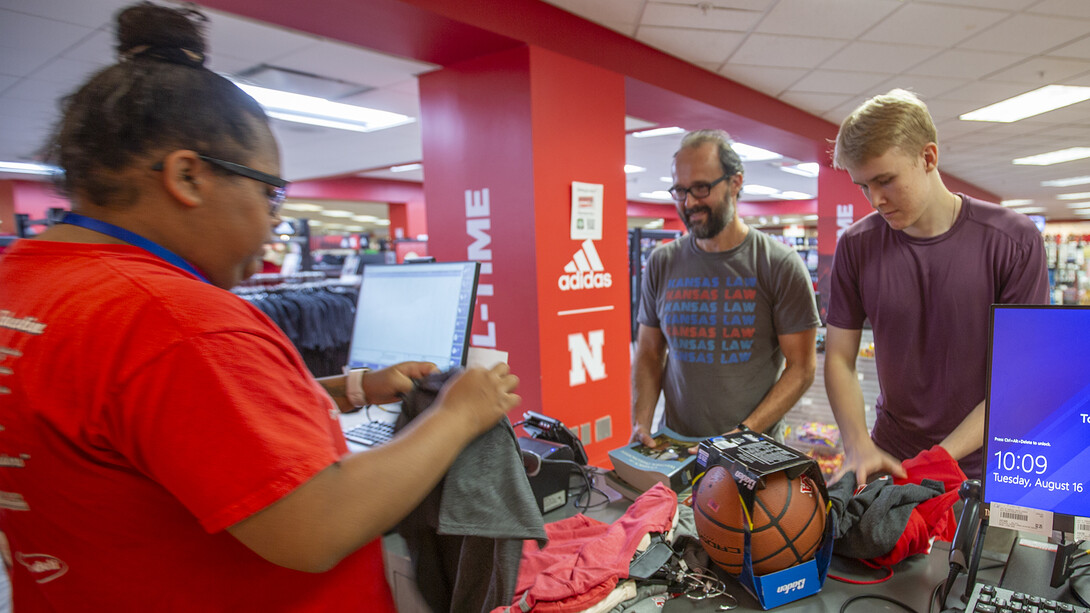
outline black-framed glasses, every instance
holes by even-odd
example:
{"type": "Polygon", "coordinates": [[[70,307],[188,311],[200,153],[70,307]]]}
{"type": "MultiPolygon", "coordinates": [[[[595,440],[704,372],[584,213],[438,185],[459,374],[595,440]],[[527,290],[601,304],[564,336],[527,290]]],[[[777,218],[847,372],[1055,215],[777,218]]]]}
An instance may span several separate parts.
{"type": "MultiPolygon", "coordinates": [[[[277,176],[259,171],[250,167],[201,154],[198,154],[198,158],[206,162],[230,173],[264,183],[272,188],[267,193],[270,212],[271,216],[276,216],[280,210],[286,197],[286,188],[289,182],[277,176]]],[[[159,162],[152,166],[152,170],[159,171],[163,170],[163,163],[159,162]]]]}
{"type": "Polygon", "coordinates": [[[689,194],[697,199],[707,197],[710,193],[713,187],[731,176],[730,174],[724,174],[713,182],[707,183],[701,182],[695,183],[687,188],[681,187],[674,185],[667,190],[674,199],[679,202],[684,202],[689,194]]]}

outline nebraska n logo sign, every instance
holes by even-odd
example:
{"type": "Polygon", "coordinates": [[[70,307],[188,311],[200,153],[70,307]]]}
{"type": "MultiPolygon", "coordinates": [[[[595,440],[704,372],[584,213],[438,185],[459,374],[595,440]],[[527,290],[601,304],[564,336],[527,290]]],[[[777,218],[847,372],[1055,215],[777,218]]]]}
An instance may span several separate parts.
{"type": "Polygon", "coordinates": [[[573,255],[572,259],[564,268],[564,273],[558,279],[558,287],[563,291],[597,288],[610,288],[612,284],[610,273],[604,272],[604,267],[596,250],[593,240],[588,239],[583,242],[579,250],[573,255]]]}
{"type": "Polygon", "coordinates": [[[603,360],[604,330],[594,330],[585,335],[578,333],[568,335],[568,347],[571,357],[571,367],[569,373],[569,382],[570,386],[586,384],[588,375],[593,382],[606,378],[605,364],[603,360]]]}

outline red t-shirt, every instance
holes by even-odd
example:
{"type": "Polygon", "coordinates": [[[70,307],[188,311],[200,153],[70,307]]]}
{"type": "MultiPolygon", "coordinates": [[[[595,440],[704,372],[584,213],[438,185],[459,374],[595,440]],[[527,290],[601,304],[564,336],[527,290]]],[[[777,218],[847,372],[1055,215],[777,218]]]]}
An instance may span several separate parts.
{"type": "Polygon", "coordinates": [[[376,540],[324,574],[292,571],[265,561],[223,530],[283,497],[347,452],[333,403],[309,373],[291,343],[271,321],[246,302],[134,247],[19,241],[0,260],[0,527],[6,534],[13,558],[13,603],[18,611],[394,611],[383,571],[380,543],[376,540]]]}

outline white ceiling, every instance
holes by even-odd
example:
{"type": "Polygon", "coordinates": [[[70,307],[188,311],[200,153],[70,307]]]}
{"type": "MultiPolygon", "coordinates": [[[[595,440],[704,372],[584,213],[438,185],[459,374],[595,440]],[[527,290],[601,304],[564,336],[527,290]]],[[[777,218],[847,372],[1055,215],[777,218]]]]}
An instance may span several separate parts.
{"type": "MultiPolygon", "coordinates": [[[[1090,159],[1044,167],[1013,166],[1012,158],[1073,146],[1090,146],[1090,101],[1011,124],[963,122],[956,115],[1052,83],[1090,86],[1090,0],[711,0],[694,2],[638,0],[549,0],[549,3],[836,123],[863,99],[899,86],[916,90],[929,105],[939,127],[942,170],[1008,199],[1028,198],[1047,208],[1050,219],[1072,219],[1057,193],[1090,191],[1090,187],[1043,188],[1040,181],[1090,174],[1090,159]]],[[[128,0],[0,0],[0,161],[33,160],[58,112],[56,102],[95,70],[112,62],[112,17],[128,0]]],[[[269,65],[340,81],[341,101],[418,116],[419,107],[415,76],[437,67],[209,11],[212,20],[209,32],[212,69],[233,75],[269,65]]],[[[363,172],[367,176],[420,180],[420,173],[393,175],[382,168],[420,160],[419,123],[366,134],[276,122],[274,128],[282,144],[284,176],[294,180],[363,172]]],[[[627,161],[649,170],[629,177],[629,198],[640,199],[637,192],[663,189],[677,137],[635,140],[629,135],[627,161]]],[[[811,192],[817,187],[766,164],[747,164],[746,182],[811,192]]]]}

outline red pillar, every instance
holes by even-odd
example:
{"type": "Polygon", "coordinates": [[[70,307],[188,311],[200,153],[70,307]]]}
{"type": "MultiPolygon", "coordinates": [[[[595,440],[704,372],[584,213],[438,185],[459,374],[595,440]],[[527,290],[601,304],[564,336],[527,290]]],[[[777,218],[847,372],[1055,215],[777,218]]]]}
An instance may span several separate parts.
{"type": "Polygon", "coordinates": [[[481,260],[482,271],[473,344],[508,351],[511,369],[520,376],[523,405],[510,416],[516,421],[528,409],[559,419],[582,436],[592,463],[606,464],[606,452],[627,442],[630,426],[628,301],[624,163],[624,79],[618,74],[536,47],[526,46],[458,63],[420,77],[421,113],[430,253],[440,260],[481,260]],[[594,270],[599,287],[562,290],[560,281],[567,265],[586,251],[582,241],[569,238],[572,181],[604,185],[603,237],[591,245],[601,260],[601,270],[594,270]]]}
{"type": "Polygon", "coordinates": [[[826,318],[829,296],[831,268],[837,242],[844,230],[854,222],[872,211],[870,204],[846,171],[834,169],[823,164],[819,169],[817,206],[818,218],[818,278],[819,308],[822,321],[826,318]]]}

